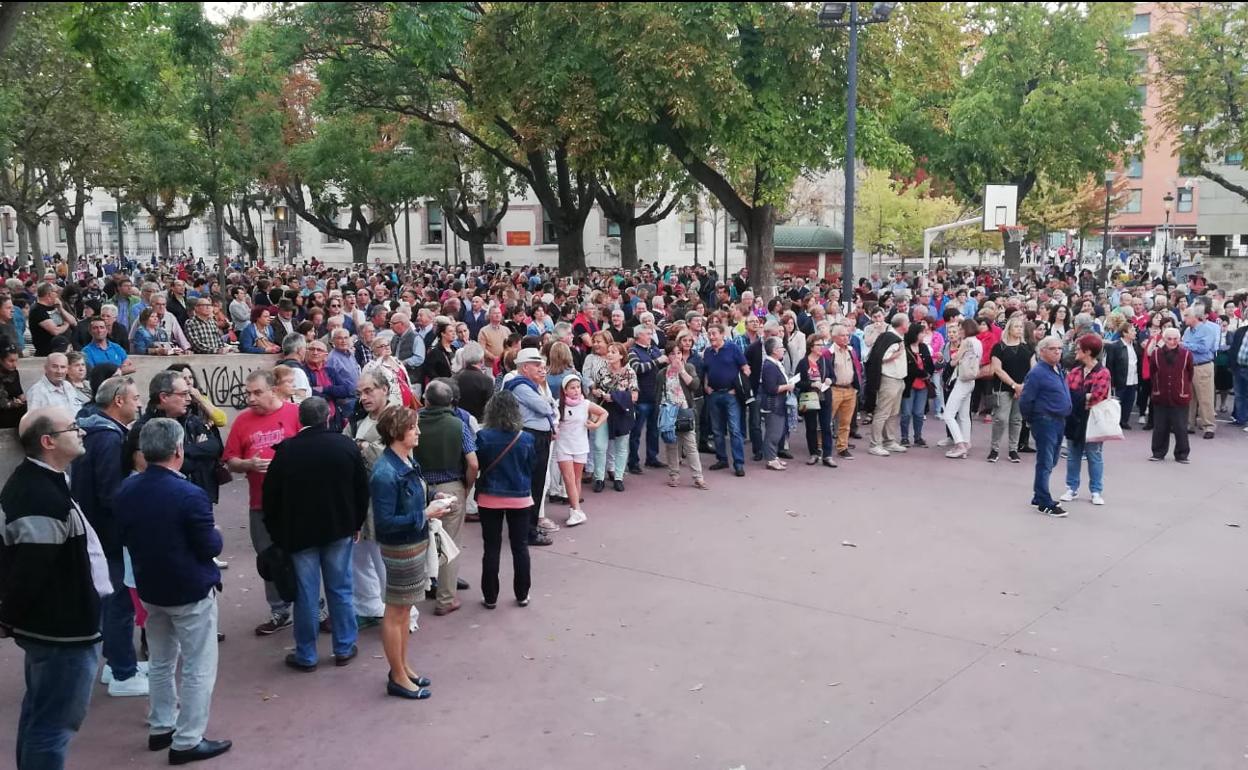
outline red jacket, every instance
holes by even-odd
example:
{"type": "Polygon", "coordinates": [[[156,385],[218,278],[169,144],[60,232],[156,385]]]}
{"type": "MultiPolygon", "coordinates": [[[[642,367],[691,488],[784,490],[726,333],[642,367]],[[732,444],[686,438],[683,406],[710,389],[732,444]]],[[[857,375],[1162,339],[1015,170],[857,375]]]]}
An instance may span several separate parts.
{"type": "Polygon", "coordinates": [[[1151,398],[1154,404],[1162,406],[1187,406],[1192,399],[1193,390],[1192,386],[1194,365],[1192,355],[1187,349],[1181,346],[1170,352],[1163,346],[1154,350],[1149,356],[1149,364],[1152,387],[1151,398]]]}

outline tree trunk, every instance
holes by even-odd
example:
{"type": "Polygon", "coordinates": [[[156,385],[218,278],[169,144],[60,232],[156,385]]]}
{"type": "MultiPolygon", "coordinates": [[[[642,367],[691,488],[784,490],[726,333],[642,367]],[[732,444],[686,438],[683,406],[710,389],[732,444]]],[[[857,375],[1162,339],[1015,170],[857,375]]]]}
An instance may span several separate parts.
{"type": "Polygon", "coordinates": [[[41,281],[45,275],[45,266],[42,253],[40,239],[38,229],[39,223],[37,219],[33,222],[23,222],[28,232],[27,238],[36,278],[41,281]]]}
{"type": "Polygon", "coordinates": [[[621,268],[627,270],[635,270],[639,267],[636,232],[636,225],[631,221],[619,223],[620,233],[620,250],[621,268]]]}
{"type": "Polygon", "coordinates": [[[349,240],[352,250],[352,260],[354,264],[367,264],[368,260],[368,255],[371,238],[367,232],[359,234],[358,238],[353,238],[349,240]]]}
{"type": "Polygon", "coordinates": [[[16,228],[18,237],[18,249],[16,265],[19,270],[27,266],[29,257],[29,246],[27,236],[27,231],[25,225],[19,218],[16,224],[16,228]]]}
{"type": "Polygon", "coordinates": [[[224,247],[224,229],[221,202],[217,201],[212,202],[215,229],[214,238],[214,246],[218,254],[218,274],[219,290],[221,294],[221,299],[224,305],[228,306],[229,299],[227,295],[226,282],[228,259],[224,247]]]}
{"type": "MultiPolygon", "coordinates": [[[[748,219],[744,223],[747,237],[746,256],[746,266],[748,270],[748,282],[756,295],[768,299],[775,295],[774,274],[774,238],[776,223],[775,207],[768,204],[751,207],[748,219]]],[[[729,277],[723,278],[727,282],[729,277]]]]}
{"type": "Polygon", "coordinates": [[[584,274],[586,270],[586,261],[584,249],[583,227],[584,222],[582,218],[574,229],[558,232],[558,269],[561,276],[571,276],[577,273],[584,274]]]}
{"type": "Polygon", "coordinates": [[[1005,232],[1002,233],[1003,245],[1003,255],[1002,260],[1004,268],[1016,272],[1020,270],[1021,266],[1021,241],[1012,241],[1005,232]]]}
{"type": "Polygon", "coordinates": [[[77,268],[78,254],[77,231],[77,223],[72,223],[72,226],[66,226],[66,257],[68,274],[72,280],[77,268]]]}
{"type": "Polygon", "coordinates": [[[470,265],[476,267],[485,265],[485,251],[484,247],[485,243],[484,239],[475,238],[468,239],[469,249],[470,265]]]}
{"type": "Polygon", "coordinates": [[[167,261],[170,256],[170,230],[158,224],[157,228],[158,238],[158,247],[161,258],[167,261]]]}

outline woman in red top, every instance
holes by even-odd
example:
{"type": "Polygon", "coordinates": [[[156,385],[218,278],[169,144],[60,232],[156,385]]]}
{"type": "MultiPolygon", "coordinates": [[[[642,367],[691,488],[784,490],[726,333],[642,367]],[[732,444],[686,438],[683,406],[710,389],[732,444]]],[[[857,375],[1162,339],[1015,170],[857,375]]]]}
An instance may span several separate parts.
{"type": "Polygon", "coordinates": [[[1067,374],[1067,384],[1071,393],[1072,411],[1067,418],[1065,432],[1068,453],[1066,490],[1059,500],[1066,502],[1074,500],[1078,494],[1082,461],[1086,457],[1089,470],[1089,484],[1092,505],[1104,505],[1102,443],[1085,441],[1089,410],[1109,397],[1111,384],[1110,373],[1098,360],[1104,346],[1101,338],[1094,334],[1087,334],[1079,338],[1076,349],[1076,366],[1067,374]]]}

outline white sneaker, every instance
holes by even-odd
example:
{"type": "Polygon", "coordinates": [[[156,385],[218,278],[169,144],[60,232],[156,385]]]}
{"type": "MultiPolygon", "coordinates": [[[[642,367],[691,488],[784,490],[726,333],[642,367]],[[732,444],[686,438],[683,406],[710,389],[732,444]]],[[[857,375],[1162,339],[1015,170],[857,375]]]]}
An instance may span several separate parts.
{"type": "Polygon", "coordinates": [[[149,692],[149,681],[146,673],[136,673],[136,675],[127,680],[122,681],[116,680],[111,681],[108,686],[108,694],[113,697],[128,697],[147,696],[149,692]]]}
{"type": "Polygon", "coordinates": [[[1147,420],[1146,416],[1142,415],[1138,418],[1138,425],[1142,426],[1146,424],[1147,420]]]}
{"type": "Polygon", "coordinates": [[[937,442],[937,447],[944,447],[951,446],[953,443],[950,438],[946,437],[937,442]]]}
{"type": "Polygon", "coordinates": [[[882,457],[888,457],[891,453],[887,450],[882,447],[872,447],[868,449],[868,454],[875,456],[882,457]]]}
{"type": "Polygon", "coordinates": [[[213,560],[218,569],[228,569],[229,565],[229,562],[215,557],[214,556],[213,560]]]}
{"type": "Polygon", "coordinates": [[[581,510],[577,509],[573,509],[570,514],[565,524],[569,527],[577,526],[587,521],[587,515],[581,510]]]}
{"type": "MultiPolygon", "coordinates": [[[[111,666],[104,664],[100,679],[101,685],[107,685],[113,682],[113,676],[111,666]]],[[[149,671],[149,661],[138,661],[136,665],[138,673],[146,676],[149,671]]]]}
{"type": "Polygon", "coordinates": [[[1076,490],[1067,489],[1059,499],[1062,502],[1070,502],[1076,499],[1078,494],[1076,490]]]}
{"type": "Polygon", "coordinates": [[[1091,504],[1099,506],[1106,504],[1104,498],[1098,493],[1092,493],[1091,498],[1091,504]]]}
{"type": "Polygon", "coordinates": [[[884,444],[884,449],[892,453],[905,453],[907,450],[907,448],[898,443],[884,444]]]}

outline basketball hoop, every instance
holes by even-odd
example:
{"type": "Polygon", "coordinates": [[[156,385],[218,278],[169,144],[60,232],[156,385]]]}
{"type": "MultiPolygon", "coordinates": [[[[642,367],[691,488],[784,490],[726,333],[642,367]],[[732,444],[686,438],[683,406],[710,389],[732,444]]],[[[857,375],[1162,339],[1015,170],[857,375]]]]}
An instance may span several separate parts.
{"type": "Polygon", "coordinates": [[[998,228],[1003,234],[1007,242],[1012,243],[1021,243],[1028,231],[1028,227],[1019,225],[1000,225],[998,228]]]}

